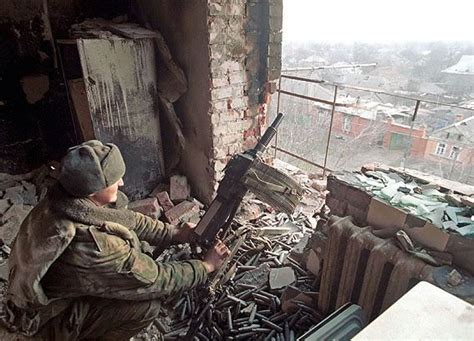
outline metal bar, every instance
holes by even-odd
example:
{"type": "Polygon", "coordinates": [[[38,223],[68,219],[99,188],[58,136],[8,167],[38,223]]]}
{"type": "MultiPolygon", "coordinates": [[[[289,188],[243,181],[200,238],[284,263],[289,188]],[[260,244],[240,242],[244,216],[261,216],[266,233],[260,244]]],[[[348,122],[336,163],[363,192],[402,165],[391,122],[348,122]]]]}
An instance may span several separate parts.
{"type": "MultiPolygon", "coordinates": [[[[293,157],[297,159],[305,162],[311,165],[319,168],[324,169],[324,167],[323,166],[319,164],[302,157],[289,151],[279,147],[272,145],[271,148],[278,149],[278,151],[293,157]]],[[[331,172],[332,172],[332,170],[328,168],[325,169],[331,172]]]]}
{"type": "Polygon", "coordinates": [[[294,68],[284,69],[280,72],[287,72],[306,71],[310,71],[328,69],[340,69],[353,68],[372,67],[376,67],[378,63],[368,63],[364,64],[355,64],[351,65],[325,66],[308,67],[298,68],[294,68]]]}
{"type": "MultiPolygon", "coordinates": [[[[280,100],[281,94],[279,90],[281,90],[281,77],[280,75],[278,86],[277,104],[277,110],[276,114],[278,115],[280,112],[280,100]]],[[[277,129],[275,136],[275,145],[278,146],[278,131],[277,129]]],[[[275,148],[274,151],[274,158],[278,157],[277,156],[277,148],[275,148]]]]}
{"type": "MultiPolygon", "coordinates": [[[[279,90],[280,93],[296,97],[312,101],[318,102],[329,105],[333,106],[334,104],[333,102],[317,98],[303,95],[298,94],[290,92],[283,90],[279,90]]],[[[349,104],[335,103],[335,106],[344,107],[351,107],[354,105],[349,104]]]]}
{"type": "MultiPolygon", "coordinates": [[[[434,104],[438,106],[444,106],[456,108],[470,111],[474,111],[474,108],[470,108],[436,101],[432,101],[419,98],[392,93],[382,90],[375,89],[356,86],[340,83],[331,82],[323,80],[313,79],[298,77],[293,76],[281,75],[282,78],[294,79],[297,80],[314,83],[329,85],[333,86],[337,86],[340,88],[344,88],[356,90],[373,93],[386,95],[394,97],[400,98],[427,103],[434,104]]],[[[349,104],[345,106],[350,106],[349,104]]]]}
{"type": "Polygon", "coordinates": [[[332,129],[334,116],[336,104],[338,88],[338,86],[335,86],[334,92],[334,96],[331,113],[331,117],[329,129],[328,134],[326,150],[323,168],[323,178],[324,178],[326,174],[326,170],[328,154],[329,150],[331,134],[332,134],[332,129]]]}
{"type": "Polygon", "coordinates": [[[303,77],[294,76],[286,75],[281,75],[281,78],[285,78],[288,79],[301,81],[305,82],[321,84],[322,83],[326,83],[325,81],[321,80],[311,79],[303,77]]]}
{"type": "Polygon", "coordinates": [[[416,103],[415,107],[414,112],[411,119],[409,137],[409,141],[408,148],[405,149],[404,155],[402,163],[402,167],[404,171],[405,169],[406,160],[411,150],[412,146],[412,137],[414,126],[414,124],[416,117],[417,116],[420,104],[420,100],[417,100],[416,103]]]}

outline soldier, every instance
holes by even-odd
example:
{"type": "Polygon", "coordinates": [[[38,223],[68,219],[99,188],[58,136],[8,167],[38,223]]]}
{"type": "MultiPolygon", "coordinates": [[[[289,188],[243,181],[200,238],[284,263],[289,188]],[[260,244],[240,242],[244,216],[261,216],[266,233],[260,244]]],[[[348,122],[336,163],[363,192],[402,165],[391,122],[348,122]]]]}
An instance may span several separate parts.
{"type": "Polygon", "coordinates": [[[49,190],[48,194],[31,212],[25,219],[13,244],[9,262],[10,269],[7,307],[4,316],[10,327],[29,335],[39,335],[52,340],[69,340],[98,338],[109,340],[127,340],[149,325],[159,312],[160,301],[205,283],[209,274],[220,267],[229,251],[220,241],[208,252],[203,261],[193,260],[178,262],[157,263],[140,249],[140,239],[159,247],[165,247],[173,243],[190,242],[191,225],[175,226],[161,222],[124,208],[125,196],[117,190],[123,183],[122,178],[125,172],[125,165],[119,150],[115,145],[92,140],[71,148],[62,161],[59,182],[49,190]]]}

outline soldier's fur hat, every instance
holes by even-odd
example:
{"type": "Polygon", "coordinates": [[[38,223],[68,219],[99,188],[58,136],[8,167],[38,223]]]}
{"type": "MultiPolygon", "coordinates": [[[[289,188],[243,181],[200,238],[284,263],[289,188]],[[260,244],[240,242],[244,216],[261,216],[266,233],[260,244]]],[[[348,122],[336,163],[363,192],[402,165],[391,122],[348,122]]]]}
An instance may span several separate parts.
{"type": "Polygon", "coordinates": [[[120,180],[125,173],[125,164],[121,154],[117,146],[111,143],[103,143],[97,140],[91,140],[70,148],[61,163],[59,182],[69,194],[75,197],[86,197],[105,188],[110,186],[120,180]]]}

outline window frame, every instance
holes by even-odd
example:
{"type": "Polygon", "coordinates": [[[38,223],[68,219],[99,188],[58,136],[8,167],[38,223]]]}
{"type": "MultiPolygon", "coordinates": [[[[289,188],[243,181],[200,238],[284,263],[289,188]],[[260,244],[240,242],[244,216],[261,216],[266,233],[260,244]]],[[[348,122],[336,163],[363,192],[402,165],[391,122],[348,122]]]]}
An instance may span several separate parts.
{"type": "Polygon", "coordinates": [[[461,151],[461,148],[457,146],[453,145],[451,148],[449,155],[449,158],[454,160],[458,160],[457,159],[461,151]],[[455,152],[455,149],[457,149],[457,152],[455,152]],[[455,153],[453,156],[454,151],[455,153]]]}
{"type": "Polygon", "coordinates": [[[435,150],[435,154],[441,156],[443,156],[445,153],[446,152],[447,144],[443,142],[438,142],[438,143],[435,150]],[[442,149],[442,152],[438,152],[441,151],[442,149]]]}

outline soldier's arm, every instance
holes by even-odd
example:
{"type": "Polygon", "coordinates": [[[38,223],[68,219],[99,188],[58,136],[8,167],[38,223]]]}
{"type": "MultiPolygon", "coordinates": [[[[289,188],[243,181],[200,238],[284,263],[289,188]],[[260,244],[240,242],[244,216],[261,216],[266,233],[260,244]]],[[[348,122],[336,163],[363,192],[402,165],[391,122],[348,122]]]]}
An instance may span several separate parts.
{"type": "MultiPolygon", "coordinates": [[[[176,262],[156,263],[149,257],[138,251],[133,257],[134,263],[128,274],[130,278],[130,288],[127,289],[123,288],[115,292],[106,293],[105,297],[136,300],[166,297],[175,295],[184,291],[189,290],[205,283],[208,278],[208,272],[203,262],[199,260],[193,260],[176,262]],[[133,284],[138,278],[141,284],[135,288],[133,284]]],[[[124,281],[123,275],[119,273],[117,280],[124,281]]]]}
{"type": "Polygon", "coordinates": [[[129,228],[135,232],[139,239],[146,241],[150,244],[155,246],[166,247],[172,243],[173,239],[173,234],[176,229],[176,226],[159,221],[160,220],[153,219],[140,213],[134,212],[135,216],[136,225],[129,228]]]}
{"type": "Polygon", "coordinates": [[[176,262],[157,263],[139,250],[128,246],[122,247],[118,237],[95,233],[94,239],[101,249],[101,253],[92,252],[94,247],[91,243],[81,243],[82,245],[66,251],[51,268],[48,275],[48,280],[43,281],[47,294],[53,297],[73,297],[85,295],[128,300],[144,300],[164,297],[177,294],[205,283],[208,277],[208,270],[203,261],[195,260],[176,262]]]}

